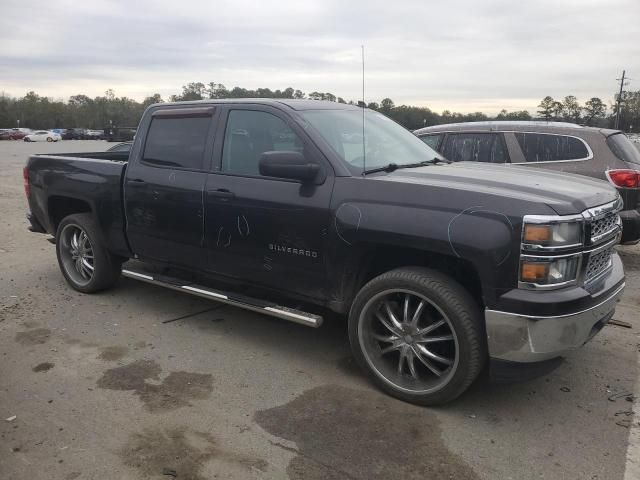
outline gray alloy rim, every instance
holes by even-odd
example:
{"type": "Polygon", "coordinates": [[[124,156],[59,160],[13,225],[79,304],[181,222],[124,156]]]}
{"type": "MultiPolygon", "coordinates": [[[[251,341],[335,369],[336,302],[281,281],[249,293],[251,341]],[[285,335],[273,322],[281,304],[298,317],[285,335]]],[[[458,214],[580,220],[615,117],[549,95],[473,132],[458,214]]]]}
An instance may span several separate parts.
{"type": "Polygon", "coordinates": [[[92,245],[88,236],[82,228],[74,224],[68,224],[63,229],[60,236],[60,253],[62,261],[62,265],[67,275],[77,284],[81,286],[87,285],[92,279],[94,274],[94,253],[92,245]]]}
{"type": "Polygon", "coordinates": [[[448,384],[458,368],[459,360],[459,346],[456,333],[447,315],[432,301],[420,293],[404,289],[390,289],[379,293],[370,299],[363,308],[358,323],[358,338],[365,360],[378,377],[395,389],[409,393],[422,394],[433,393],[443,388],[448,384]]]}

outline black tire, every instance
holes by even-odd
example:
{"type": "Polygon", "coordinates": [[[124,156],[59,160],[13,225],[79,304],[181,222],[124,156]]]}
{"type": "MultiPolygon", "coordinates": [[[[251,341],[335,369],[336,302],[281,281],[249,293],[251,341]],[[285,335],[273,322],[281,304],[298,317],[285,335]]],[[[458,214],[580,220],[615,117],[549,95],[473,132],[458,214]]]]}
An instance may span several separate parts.
{"type": "Polygon", "coordinates": [[[449,402],[461,395],[479,375],[487,358],[484,328],[480,308],[468,291],[451,278],[437,271],[419,267],[404,267],[387,272],[368,282],[357,295],[352,305],[349,317],[349,338],[353,354],[357,362],[377,386],[392,396],[411,403],[422,405],[435,405],[449,402]],[[424,354],[433,355],[433,350],[440,348],[437,357],[452,363],[446,365],[432,360],[424,354]],[[381,321],[390,305],[393,321],[381,321]],[[400,322],[393,316],[400,305],[400,322]],[[396,328],[399,324],[403,328],[396,333],[386,325],[396,328]],[[428,329],[443,321],[443,325],[433,330],[428,329]],[[391,348],[397,348],[397,362],[393,356],[396,352],[391,348]],[[411,301],[416,306],[411,314],[411,301]],[[400,302],[393,304],[396,297],[400,302]],[[404,323],[411,316],[411,322],[404,323]]]}
{"type": "MultiPolygon", "coordinates": [[[[83,293],[94,293],[112,287],[119,278],[121,271],[122,259],[111,254],[105,246],[96,224],[91,214],[83,213],[66,216],[59,224],[56,234],[56,253],[61,272],[71,287],[83,293]],[[87,267],[76,268],[78,255],[74,257],[71,253],[74,251],[72,237],[75,231],[79,236],[81,231],[86,235],[91,254],[91,262],[89,262],[89,255],[86,256],[86,262],[91,264],[91,273],[87,278],[83,272],[89,272],[87,267]]],[[[85,261],[85,257],[79,260],[85,261]]]]}

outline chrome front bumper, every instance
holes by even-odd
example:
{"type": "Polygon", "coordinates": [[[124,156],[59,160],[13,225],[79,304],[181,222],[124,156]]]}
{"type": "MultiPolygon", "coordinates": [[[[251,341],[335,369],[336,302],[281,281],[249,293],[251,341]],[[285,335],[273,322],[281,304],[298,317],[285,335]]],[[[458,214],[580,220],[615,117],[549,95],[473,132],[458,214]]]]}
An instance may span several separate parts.
{"type": "Polygon", "coordinates": [[[611,318],[616,305],[623,293],[625,285],[624,283],[603,300],[589,309],[560,316],[531,316],[486,309],[485,315],[489,354],[492,359],[524,363],[542,361],[557,357],[567,351],[582,346],[611,318]]]}

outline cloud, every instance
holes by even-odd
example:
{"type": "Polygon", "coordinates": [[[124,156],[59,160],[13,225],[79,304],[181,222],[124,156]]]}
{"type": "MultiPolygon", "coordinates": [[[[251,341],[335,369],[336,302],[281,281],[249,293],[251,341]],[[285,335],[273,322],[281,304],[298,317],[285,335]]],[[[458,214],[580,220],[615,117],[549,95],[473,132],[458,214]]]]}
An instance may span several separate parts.
{"type": "Polygon", "coordinates": [[[583,101],[595,95],[609,101],[616,89],[615,79],[624,67],[632,75],[640,70],[640,3],[636,0],[542,0],[533,2],[453,0],[445,2],[356,0],[278,1],[143,1],[39,2],[4,0],[0,26],[0,89],[18,96],[31,89],[58,98],[80,93],[97,95],[112,87],[119,94],[140,99],[157,91],[165,96],[177,92],[189,81],[213,81],[231,86],[284,88],[289,86],[307,91],[328,91],[348,99],[359,99],[361,83],[360,44],[366,45],[366,98],[377,101],[389,95],[396,102],[424,105],[440,110],[496,112],[502,108],[533,110],[544,95],[558,97],[573,94],[583,101]]]}

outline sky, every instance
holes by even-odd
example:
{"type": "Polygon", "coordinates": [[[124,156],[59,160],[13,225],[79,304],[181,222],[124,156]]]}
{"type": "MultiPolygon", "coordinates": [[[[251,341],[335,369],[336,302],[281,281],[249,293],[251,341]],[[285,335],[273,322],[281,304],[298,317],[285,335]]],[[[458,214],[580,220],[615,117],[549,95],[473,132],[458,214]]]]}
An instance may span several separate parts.
{"type": "Polygon", "coordinates": [[[595,96],[609,103],[617,89],[616,80],[625,68],[632,79],[627,88],[640,91],[640,0],[394,0],[284,0],[278,1],[256,0],[139,0],[119,1],[97,0],[1,0],[0,17],[0,92],[20,97],[30,90],[58,100],[82,93],[94,97],[112,88],[117,96],[127,96],[139,100],[158,92],[165,98],[181,91],[181,85],[196,81],[221,83],[231,87],[284,89],[329,92],[349,100],[362,98],[361,44],[365,46],[365,100],[369,102],[391,97],[395,103],[430,107],[434,111],[484,112],[491,114],[504,109],[533,111],[546,94],[558,98],[574,94],[581,102],[595,96]]]}

